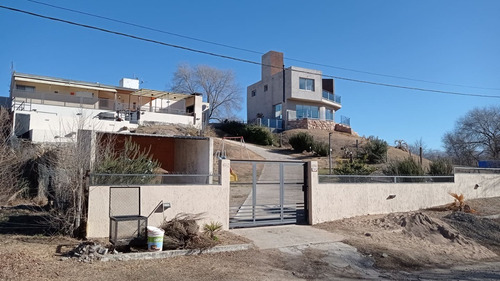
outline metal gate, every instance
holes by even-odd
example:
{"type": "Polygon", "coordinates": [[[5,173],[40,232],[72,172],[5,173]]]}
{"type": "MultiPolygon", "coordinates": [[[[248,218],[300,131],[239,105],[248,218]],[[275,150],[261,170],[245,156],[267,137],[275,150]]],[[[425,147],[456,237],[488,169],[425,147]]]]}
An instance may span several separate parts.
{"type": "Polygon", "coordinates": [[[230,186],[230,220],[229,224],[230,228],[285,224],[307,223],[307,210],[306,201],[307,191],[306,167],[306,163],[299,161],[263,161],[231,160],[231,168],[232,180],[230,186]]]}

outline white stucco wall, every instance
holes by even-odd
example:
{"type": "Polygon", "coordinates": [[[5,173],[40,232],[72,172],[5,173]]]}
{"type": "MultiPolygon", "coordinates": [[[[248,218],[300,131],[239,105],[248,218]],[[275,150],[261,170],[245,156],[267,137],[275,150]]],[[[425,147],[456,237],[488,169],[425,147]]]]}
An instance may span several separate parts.
{"type": "Polygon", "coordinates": [[[199,129],[201,128],[201,122],[200,122],[195,125],[194,125],[193,120],[194,122],[194,116],[163,113],[148,112],[146,111],[141,116],[139,121],[140,123],[149,121],[152,122],[158,122],[174,124],[179,124],[193,126],[199,129]]]}
{"type": "MultiPolygon", "coordinates": [[[[95,117],[102,112],[110,112],[103,110],[87,109],[67,107],[57,106],[42,104],[32,104],[32,111],[16,111],[15,114],[29,115],[29,127],[32,131],[32,142],[64,142],[76,140],[76,132],[80,129],[100,131],[115,132],[119,131],[122,127],[132,128],[136,128],[138,124],[132,124],[127,121],[101,120],[95,117]]],[[[13,128],[17,128],[16,123],[13,128]]]]}
{"type": "MultiPolygon", "coordinates": [[[[158,204],[162,200],[171,204],[171,208],[166,210],[164,214],[166,220],[171,219],[180,213],[203,213],[203,218],[199,223],[201,228],[205,223],[216,222],[222,223],[224,229],[228,229],[229,225],[229,160],[221,160],[221,184],[215,185],[169,185],[147,186],[141,187],[141,216],[148,216],[158,204]]],[[[87,234],[87,238],[100,238],[109,237],[109,225],[110,221],[109,214],[109,186],[90,186],[89,191],[87,234]]],[[[162,223],[163,215],[158,213],[153,213],[148,220],[148,225],[158,226],[162,223]]]]}
{"type": "Polygon", "coordinates": [[[400,183],[386,184],[366,183],[318,184],[317,162],[312,162],[309,195],[309,223],[314,224],[362,215],[412,211],[447,204],[453,202],[453,197],[449,196],[449,192],[460,194],[464,194],[465,199],[486,198],[500,196],[500,174],[455,174],[455,183],[400,183]],[[396,195],[395,199],[387,199],[389,195],[396,195]],[[480,186],[476,189],[474,188],[476,184],[480,186]]]}

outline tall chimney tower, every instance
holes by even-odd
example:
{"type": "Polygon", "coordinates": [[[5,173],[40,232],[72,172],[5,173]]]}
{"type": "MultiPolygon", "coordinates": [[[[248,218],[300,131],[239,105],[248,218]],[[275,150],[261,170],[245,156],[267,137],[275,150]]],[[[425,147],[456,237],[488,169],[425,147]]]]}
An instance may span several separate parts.
{"type": "Polygon", "coordinates": [[[283,65],[284,64],[283,53],[274,51],[270,51],[268,52],[262,56],[262,66],[261,79],[264,81],[265,77],[269,78],[273,75],[282,71],[283,65]]]}

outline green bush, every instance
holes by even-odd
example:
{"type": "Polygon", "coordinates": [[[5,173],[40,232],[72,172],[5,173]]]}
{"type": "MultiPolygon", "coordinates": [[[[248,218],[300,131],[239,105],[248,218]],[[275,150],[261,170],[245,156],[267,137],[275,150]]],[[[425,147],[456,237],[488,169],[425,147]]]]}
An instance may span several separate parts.
{"type": "Polygon", "coordinates": [[[243,136],[247,125],[243,123],[236,121],[227,121],[228,120],[225,121],[219,125],[219,128],[226,133],[232,136],[243,136]]]}
{"type": "MultiPolygon", "coordinates": [[[[452,163],[449,159],[445,159],[441,158],[431,163],[429,167],[429,174],[432,176],[448,176],[453,175],[453,167],[452,163]]],[[[435,182],[446,182],[450,179],[446,178],[433,178],[434,183],[435,182]]]]}
{"type": "Polygon", "coordinates": [[[156,169],[160,167],[160,163],[149,155],[150,151],[141,149],[139,145],[128,139],[125,143],[124,147],[122,151],[113,151],[115,150],[104,151],[94,169],[94,173],[99,174],[108,174],[106,175],[95,176],[94,181],[98,184],[135,184],[148,183],[154,179],[153,175],[156,169]],[[113,176],[113,174],[132,174],[135,176],[113,176]]]}
{"type": "Polygon", "coordinates": [[[289,143],[295,151],[299,152],[306,151],[311,151],[314,144],[314,142],[313,137],[309,134],[305,132],[301,132],[294,135],[289,138],[289,143]]]}
{"type": "Polygon", "coordinates": [[[329,145],[323,142],[318,142],[314,141],[313,144],[312,149],[315,153],[316,155],[321,156],[328,156],[329,154],[329,145]]]}
{"type": "MultiPolygon", "coordinates": [[[[384,171],[384,174],[394,176],[424,176],[425,172],[421,166],[412,158],[409,157],[404,160],[390,163],[384,171]]],[[[403,182],[420,182],[424,180],[421,178],[404,178],[400,180],[403,182]]]]}
{"type": "Polygon", "coordinates": [[[367,162],[371,164],[376,164],[385,162],[388,148],[388,146],[387,142],[381,139],[370,137],[368,142],[365,145],[360,152],[360,158],[366,159],[367,162]]]}
{"type": "Polygon", "coordinates": [[[360,160],[354,160],[352,163],[348,162],[344,162],[337,164],[335,168],[333,170],[335,175],[368,175],[375,171],[374,167],[369,166],[362,161],[360,160]]]}
{"type": "Polygon", "coordinates": [[[271,132],[267,128],[254,125],[249,125],[235,121],[225,121],[219,125],[219,129],[220,129],[231,136],[242,136],[246,142],[251,143],[262,145],[273,145],[273,136],[271,132]]]}
{"type": "Polygon", "coordinates": [[[271,132],[267,128],[254,125],[246,125],[242,134],[246,142],[262,145],[272,145],[273,143],[273,136],[271,132]]]}
{"type": "Polygon", "coordinates": [[[431,163],[429,167],[429,174],[435,176],[445,176],[452,175],[453,173],[453,166],[450,160],[441,158],[431,163]]]}

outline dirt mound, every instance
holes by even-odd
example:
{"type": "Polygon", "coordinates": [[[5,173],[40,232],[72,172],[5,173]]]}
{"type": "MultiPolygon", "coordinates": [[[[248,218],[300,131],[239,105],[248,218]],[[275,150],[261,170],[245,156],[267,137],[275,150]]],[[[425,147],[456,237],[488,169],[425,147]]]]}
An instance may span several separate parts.
{"type": "Polygon", "coordinates": [[[355,247],[363,253],[374,257],[377,267],[388,269],[399,269],[404,268],[413,270],[431,265],[450,266],[455,264],[493,258],[498,257],[495,253],[483,245],[469,238],[444,220],[423,212],[411,212],[407,213],[396,213],[385,215],[375,215],[346,219],[317,226],[346,236],[345,242],[355,247]]]}
{"type": "Polygon", "coordinates": [[[480,218],[475,215],[461,212],[455,212],[444,217],[444,220],[459,230],[461,234],[476,241],[482,245],[485,246],[499,254],[500,254],[500,220],[496,219],[480,218]]]}
{"type": "Polygon", "coordinates": [[[403,233],[407,235],[412,236],[428,239],[439,240],[446,239],[450,240],[454,242],[463,243],[467,243],[469,242],[459,236],[459,233],[448,225],[444,223],[439,223],[428,216],[420,212],[416,213],[410,213],[402,215],[396,218],[399,225],[404,228],[403,233]]]}

